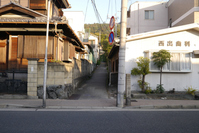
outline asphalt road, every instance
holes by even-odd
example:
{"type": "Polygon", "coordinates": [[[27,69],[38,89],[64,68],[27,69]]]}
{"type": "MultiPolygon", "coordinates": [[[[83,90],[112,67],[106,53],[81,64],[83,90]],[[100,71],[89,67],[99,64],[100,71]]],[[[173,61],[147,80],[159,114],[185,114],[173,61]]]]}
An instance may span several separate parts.
{"type": "Polygon", "coordinates": [[[0,111],[0,133],[132,133],[192,133],[199,133],[199,111],[0,111]]]}

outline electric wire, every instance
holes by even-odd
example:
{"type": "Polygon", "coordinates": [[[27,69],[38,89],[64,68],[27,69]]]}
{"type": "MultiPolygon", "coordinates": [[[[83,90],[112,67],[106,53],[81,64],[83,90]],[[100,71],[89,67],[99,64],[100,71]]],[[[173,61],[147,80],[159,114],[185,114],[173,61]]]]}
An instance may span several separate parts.
{"type": "Polygon", "coordinates": [[[94,10],[96,15],[96,17],[99,23],[101,28],[101,31],[104,31],[102,29],[102,25],[104,28],[105,29],[109,32],[109,31],[107,27],[101,24],[100,24],[100,20],[101,20],[103,24],[104,24],[104,23],[97,9],[95,2],[95,0],[91,0],[93,5],[94,10]]]}
{"type": "Polygon", "coordinates": [[[115,17],[117,17],[117,5],[116,0],[115,1],[115,10],[116,14],[115,12],[115,17]]]}
{"type": "Polygon", "coordinates": [[[87,4],[85,14],[85,16],[84,19],[85,17],[84,22],[85,23],[87,12],[89,1],[89,0],[87,2],[87,4]]]}
{"type": "Polygon", "coordinates": [[[109,1],[108,10],[107,14],[107,18],[105,22],[106,22],[109,16],[108,17],[109,13],[110,5],[110,0],[109,1]]]}

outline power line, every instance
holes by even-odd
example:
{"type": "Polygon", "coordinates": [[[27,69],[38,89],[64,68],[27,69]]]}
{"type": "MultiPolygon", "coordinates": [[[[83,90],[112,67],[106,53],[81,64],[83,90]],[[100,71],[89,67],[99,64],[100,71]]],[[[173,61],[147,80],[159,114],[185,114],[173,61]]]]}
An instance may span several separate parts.
{"type": "Polygon", "coordinates": [[[107,20],[109,16],[108,17],[109,13],[110,5],[110,0],[109,1],[108,9],[107,16],[106,22],[107,20]]]}
{"type": "Polygon", "coordinates": [[[115,1],[115,6],[116,16],[117,18],[117,5],[116,0],[115,1]]]}
{"type": "MultiPolygon", "coordinates": [[[[97,17],[99,24],[100,22],[100,18],[103,24],[104,23],[98,11],[94,0],[91,0],[93,5],[94,10],[96,15],[96,19],[97,17]]],[[[101,30],[102,32],[102,26],[105,26],[100,24],[101,30]]],[[[104,28],[108,31],[109,31],[107,28],[107,27],[104,28]]]]}
{"type": "Polygon", "coordinates": [[[86,12],[85,10],[85,16],[84,23],[85,23],[87,11],[89,2],[89,0],[87,2],[86,12]]]}
{"type": "MultiPolygon", "coordinates": [[[[100,22],[96,9],[94,5],[95,3],[94,2],[96,1],[91,0],[92,4],[96,17],[96,18],[98,22],[99,24],[100,22]]],[[[100,26],[102,32],[102,28],[100,24],[100,26]]]]}

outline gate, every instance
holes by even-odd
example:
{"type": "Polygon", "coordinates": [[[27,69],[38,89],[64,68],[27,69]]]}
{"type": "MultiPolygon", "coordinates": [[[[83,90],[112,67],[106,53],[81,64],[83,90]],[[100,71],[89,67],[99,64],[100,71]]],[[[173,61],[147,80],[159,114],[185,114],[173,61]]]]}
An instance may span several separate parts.
{"type": "MultiPolygon", "coordinates": [[[[12,73],[12,78],[8,78],[8,76],[6,72],[1,72],[0,75],[1,73],[0,78],[1,76],[3,80],[0,81],[0,93],[13,94],[27,94],[27,82],[25,81],[23,81],[19,79],[15,79],[15,73],[17,73],[17,71],[13,70],[12,73]]],[[[27,73],[28,72],[24,72],[22,73],[27,73]]],[[[19,72],[21,73],[23,72],[19,72]]]]}

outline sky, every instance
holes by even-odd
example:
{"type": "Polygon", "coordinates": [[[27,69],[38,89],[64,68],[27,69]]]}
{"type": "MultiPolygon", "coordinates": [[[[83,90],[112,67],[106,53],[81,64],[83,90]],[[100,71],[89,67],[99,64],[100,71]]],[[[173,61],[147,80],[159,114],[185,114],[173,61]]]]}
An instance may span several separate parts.
{"type": "MultiPolygon", "coordinates": [[[[101,17],[100,22],[101,23],[109,23],[110,21],[110,19],[113,15],[116,19],[117,18],[116,22],[120,22],[121,4],[121,0],[68,0],[68,1],[71,5],[71,9],[65,9],[68,11],[83,11],[85,19],[85,24],[99,23],[98,19],[97,19],[93,8],[92,1],[95,1],[96,6],[99,13],[101,17]]],[[[166,0],[128,0],[128,3],[127,10],[131,4],[137,1],[168,1],[166,0]]]]}

